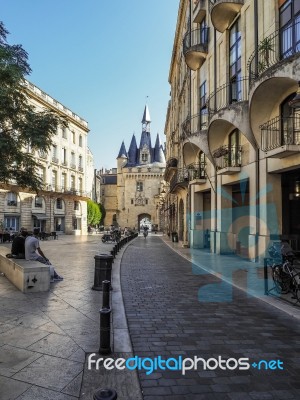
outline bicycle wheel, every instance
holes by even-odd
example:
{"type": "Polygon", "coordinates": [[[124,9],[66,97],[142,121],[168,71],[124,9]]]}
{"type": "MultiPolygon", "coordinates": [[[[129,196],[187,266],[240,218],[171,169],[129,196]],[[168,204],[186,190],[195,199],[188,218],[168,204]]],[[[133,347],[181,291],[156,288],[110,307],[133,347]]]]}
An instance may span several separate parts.
{"type": "Polygon", "coordinates": [[[299,302],[300,302],[300,273],[297,273],[297,274],[293,276],[291,286],[291,291],[293,295],[293,298],[299,302]]]}
{"type": "Polygon", "coordinates": [[[272,269],[272,277],[274,282],[275,290],[280,294],[285,294],[289,292],[291,280],[291,277],[286,274],[282,271],[281,266],[274,266],[272,269]]]}

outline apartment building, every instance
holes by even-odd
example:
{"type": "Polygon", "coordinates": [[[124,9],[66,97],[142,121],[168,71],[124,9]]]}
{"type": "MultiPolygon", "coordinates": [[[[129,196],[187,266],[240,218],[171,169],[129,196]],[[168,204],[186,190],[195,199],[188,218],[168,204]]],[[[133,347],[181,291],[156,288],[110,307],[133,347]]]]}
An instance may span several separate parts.
{"type": "Polygon", "coordinates": [[[87,135],[89,131],[87,122],[30,82],[26,80],[24,89],[28,96],[28,100],[37,110],[50,109],[55,111],[66,118],[68,122],[68,127],[59,127],[57,132],[53,139],[51,151],[47,153],[41,152],[33,152],[39,163],[38,173],[44,182],[42,190],[37,194],[14,185],[0,189],[0,220],[3,227],[18,232],[22,226],[31,231],[34,227],[38,227],[43,232],[53,232],[71,234],[87,234],[87,208],[86,201],[91,195],[91,181],[88,177],[93,169],[93,157],[87,146],[87,135]]]}
{"type": "Polygon", "coordinates": [[[255,261],[264,258],[270,241],[276,238],[288,239],[296,251],[300,248],[300,122],[298,84],[300,77],[300,2],[296,0],[180,0],[169,78],[171,97],[168,107],[165,127],[167,159],[165,178],[168,183],[163,205],[168,233],[176,231],[184,245],[196,248],[206,248],[218,254],[237,254],[255,261]]]}

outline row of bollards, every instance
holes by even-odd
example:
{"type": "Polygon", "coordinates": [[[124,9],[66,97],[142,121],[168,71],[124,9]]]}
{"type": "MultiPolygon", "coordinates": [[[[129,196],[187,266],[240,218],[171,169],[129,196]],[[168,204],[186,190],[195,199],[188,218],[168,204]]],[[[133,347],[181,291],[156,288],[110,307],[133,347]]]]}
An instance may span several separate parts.
{"type": "MultiPolygon", "coordinates": [[[[118,242],[116,244],[111,251],[111,254],[102,254],[94,256],[95,262],[95,269],[93,290],[102,291],[103,295],[102,302],[102,308],[100,311],[100,341],[99,354],[106,355],[111,354],[111,343],[110,339],[111,335],[111,317],[110,296],[110,291],[112,290],[111,281],[112,263],[119,250],[127,243],[138,236],[138,232],[122,239],[118,242]]],[[[112,389],[104,389],[100,389],[95,392],[93,398],[95,400],[117,400],[117,393],[112,389]]]]}

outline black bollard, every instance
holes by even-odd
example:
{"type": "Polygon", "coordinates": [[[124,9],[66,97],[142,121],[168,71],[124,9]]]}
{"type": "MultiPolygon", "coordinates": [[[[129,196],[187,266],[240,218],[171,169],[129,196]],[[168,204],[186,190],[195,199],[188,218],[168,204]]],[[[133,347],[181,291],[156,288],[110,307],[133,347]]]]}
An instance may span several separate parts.
{"type": "Polygon", "coordinates": [[[104,388],[105,389],[100,389],[95,392],[93,396],[93,400],[116,400],[117,398],[117,393],[116,391],[112,389],[104,388]]]}
{"type": "Polygon", "coordinates": [[[105,280],[111,281],[111,275],[113,256],[108,254],[102,254],[94,256],[95,262],[95,269],[94,280],[94,284],[92,288],[93,290],[102,291],[102,282],[105,280]]]}
{"type": "Polygon", "coordinates": [[[111,352],[110,339],[110,319],[111,309],[109,308],[102,308],[100,311],[100,343],[99,354],[110,354],[111,352]]]}
{"type": "MultiPolygon", "coordinates": [[[[111,250],[110,252],[113,257],[114,259],[115,257],[115,255],[114,250],[111,250]]],[[[114,262],[114,261],[113,260],[113,262],[114,262]]]]}
{"type": "Polygon", "coordinates": [[[105,280],[105,281],[102,282],[103,300],[102,298],[102,308],[110,308],[110,292],[111,288],[110,281],[105,280]]]}

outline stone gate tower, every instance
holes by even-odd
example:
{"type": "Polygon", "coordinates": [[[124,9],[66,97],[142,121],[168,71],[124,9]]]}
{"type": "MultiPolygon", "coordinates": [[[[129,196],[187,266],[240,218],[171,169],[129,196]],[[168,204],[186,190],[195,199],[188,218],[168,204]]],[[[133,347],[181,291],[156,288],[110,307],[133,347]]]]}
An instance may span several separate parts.
{"type": "Polygon", "coordinates": [[[150,126],[151,122],[148,106],[146,105],[144,111],[142,121],[142,131],[139,148],[134,133],[127,153],[124,142],[122,142],[117,159],[117,222],[122,228],[127,227],[138,229],[140,225],[160,225],[159,220],[159,196],[163,181],[166,163],[164,151],[158,133],[157,135],[154,147],[152,147],[151,142],[150,126]]]}

